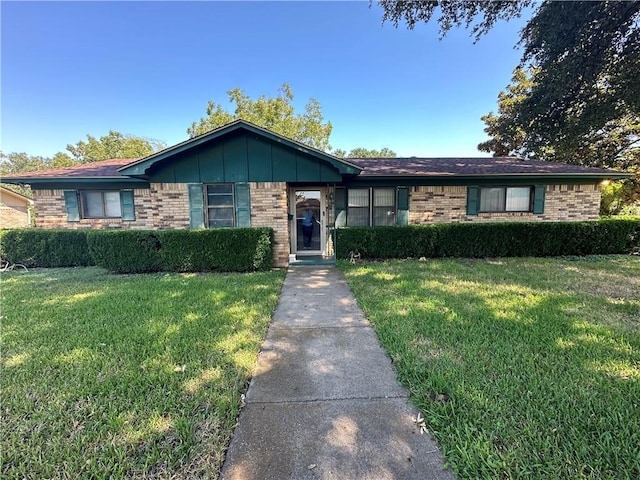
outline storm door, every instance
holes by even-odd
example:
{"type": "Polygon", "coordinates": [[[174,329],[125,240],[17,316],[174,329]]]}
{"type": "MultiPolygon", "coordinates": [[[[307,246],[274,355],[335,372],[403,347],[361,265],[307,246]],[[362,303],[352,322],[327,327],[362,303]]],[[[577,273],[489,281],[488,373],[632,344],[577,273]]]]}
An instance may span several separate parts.
{"type": "Polygon", "coordinates": [[[292,253],[299,255],[324,255],[326,236],[326,218],[325,195],[324,189],[320,188],[318,189],[294,189],[291,196],[292,228],[292,253]]]}

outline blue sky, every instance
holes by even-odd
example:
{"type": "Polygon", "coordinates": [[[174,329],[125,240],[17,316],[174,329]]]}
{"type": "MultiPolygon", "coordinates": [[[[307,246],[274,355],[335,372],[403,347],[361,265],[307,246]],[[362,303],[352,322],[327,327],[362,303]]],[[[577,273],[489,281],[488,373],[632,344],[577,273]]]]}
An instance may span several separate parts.
{"type": "Polygon", "coordinates": [[[111,130],[162,140],[171,145],[187,138],[186,127],[203,116],[209,99],[230,107],[226,92],[238,86],[252,97],[276,95],[282,82],[291,84],[299,112],[312,96],[320,102],[324,117],[333,123],[332,147],[348,150],[355,147],[391,148],[401,156],[483,156],[475,147],[486,137],[480,117],[497,107],[497,95],[508,83],[521,54],[515,47],[524,19],[499,24],[475,45],[465,29],[453,30],[440,42],[436,23],[411,30],[381,24],[382,9],[367,2],[67,2],[1,2],[1,148],[5,153],[23,151],[33,155],[51,156],[90,134],[97,137],[111,130]]]}

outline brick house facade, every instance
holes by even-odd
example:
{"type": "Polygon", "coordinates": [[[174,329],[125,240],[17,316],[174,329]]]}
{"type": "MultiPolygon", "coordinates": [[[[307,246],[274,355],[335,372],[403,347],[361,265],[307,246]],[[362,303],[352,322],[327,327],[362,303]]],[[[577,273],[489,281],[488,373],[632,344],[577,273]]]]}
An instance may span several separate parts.
{"type": "Polygon", "coordinates": [[[573,221],[596,220],[599,214],[601,181],[608,179],[626,178],[626,174],[602,169],[527,161],[511,158],[460,158],[354,159],[342,160],[243,121],[238,121],[142,159],[109,160],[75,167],[8,176],[3,181],[30,184],[34,194],[36,226],[41,228],[142,229],[176,229],[230,227],[271,227],[274,231],[274,265],[285,266],[293,258],[312,256],[330,257],[333,253],[333,229],[350,226],[420,224],[444,222],[545,221],[573,221]]]}

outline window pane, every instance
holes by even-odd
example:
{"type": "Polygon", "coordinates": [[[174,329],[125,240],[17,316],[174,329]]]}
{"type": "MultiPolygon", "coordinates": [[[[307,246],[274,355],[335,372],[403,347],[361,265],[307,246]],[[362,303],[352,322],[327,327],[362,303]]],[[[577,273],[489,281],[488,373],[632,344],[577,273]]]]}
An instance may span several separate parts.
{"type": "Polygon", "coordinates": [[[229,194],[221,195],[214,195],[208,194],[207,199],[208,205],[213,206],[225,206],[223,205],[233,206],[233,196],[229,194]]]}
{"type": "Polygon", "coordinates": [[[122,217],[121,212],[120,191],[113,191],[111,192],[104,192],[104,196],[105,214],[106,217],[122,217]]]}
{"type": "Polygon", "coordinates": [[[348,207],[369,207],[369,189],[348,189],[348,207]]]}
{"type": "Polygon", "coordinates": [[[373,212],[373,225],[378,226],[395,225],[395,209],[388,207],[374,207],[373,212]]]}
{"type": "Polygon", "coordinates": [[[226,207],[222,207],[218,208],[208,208],[208,225],[210,228],[225,227],[234,227],[234,209],[226,207]]]}
{"type": "Polygon", "coordinates": [[[232,189],[233,185],[231,184],[214,184],[212,185],[207,185],[207,193],[210,194],[232,194],[233,190],[232,189]]]}
{"type": "Polygon", "coordinates": [[[84,211],[85,216],[90,217],[104,217],[103,206],[103,199],[102,192],[82,192],[84,211]]]}
{"type": "Polygon", "coordinates": [[[481,188],[480,211],[495,212],[500,211],[504,211],[505,201],[505,188],[481,188]]]}
{"type": "Polygon", "coordinates": [[[530,187],[520,187],[516,188],[507,188],[506,209],[508,211],[529,211],[531,208],[531,191],[530,187]]]}
{"type": "Polygon", "coordinates": [[[347,214],[347,226],[369,226],[369,211],[368,207],[349,207],[347,214]]]}
{"type": "Polygon", "coordinates": [[[395,189],[392,188],[382,189],[377,188],[373,190],[374,207],[395,207],[395,189]]]}

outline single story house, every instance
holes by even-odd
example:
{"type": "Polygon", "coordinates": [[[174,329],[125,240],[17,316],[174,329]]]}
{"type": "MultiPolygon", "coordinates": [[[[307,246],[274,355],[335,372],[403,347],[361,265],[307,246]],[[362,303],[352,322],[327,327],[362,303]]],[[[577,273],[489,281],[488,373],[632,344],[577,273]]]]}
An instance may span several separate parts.
{"type": "Polygon", "coordinates": [[[22,228],[31,226],[31,215],[30,208],[33,204],[33,200],[25,196],[1,186],[0,187],[0,228],[22,228]]]}
{"type": "Polygon", "coordinates": [[[2,181],[30,185],[34,194],[37,227],[46,228],[174,229],[267,226],[275,231],[274,265],[286,266],[293,254],[298,258],[310,255],[330,257],[333,253],[332,229],[347,226],[401,225],[440,222],[539,221],[571,221],[596,220],[599,214],[601,182],[608,180],[627,178],[629,174],[603,169],[506,157],[490,158],[385,158],[341,159],[242,120],[239,120],[141,159],[114,159],[71,167],[5,176],[2,181]]]}

